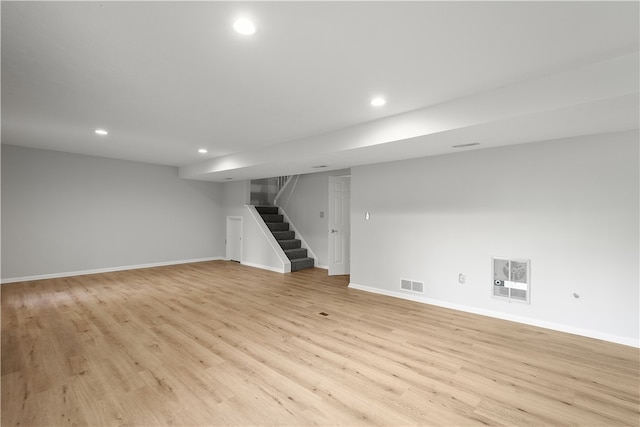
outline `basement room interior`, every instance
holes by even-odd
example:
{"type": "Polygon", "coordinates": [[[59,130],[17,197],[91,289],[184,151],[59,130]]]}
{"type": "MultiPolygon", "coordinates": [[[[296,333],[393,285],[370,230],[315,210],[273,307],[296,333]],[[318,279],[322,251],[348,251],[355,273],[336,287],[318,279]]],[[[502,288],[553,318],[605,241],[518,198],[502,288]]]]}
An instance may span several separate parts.
{"type": "Polygon", "coordinates": [[[640,416],[640,1],[470,1],[290,1],[0,2],[1,84],[1,266],[1,426],[639,426],[640,416]]]}

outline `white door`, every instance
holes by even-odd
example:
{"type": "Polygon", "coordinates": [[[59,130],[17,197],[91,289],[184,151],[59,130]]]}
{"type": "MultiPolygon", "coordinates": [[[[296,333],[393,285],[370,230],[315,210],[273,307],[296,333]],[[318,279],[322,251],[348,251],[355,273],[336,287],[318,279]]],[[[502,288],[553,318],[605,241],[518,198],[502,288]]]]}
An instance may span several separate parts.
{"type": "Polygon", "coordinates": [[[230,260],[241,262],[242,260],[242,217],[227,217],[226,230],[226,258],[230,260]]]}
{"type": "Polygon", "coordinates": [[[329,266],[328,275],[344,275],[350,273],[350,177],[329,177],[329,185],[328,248],[329,266]]]}

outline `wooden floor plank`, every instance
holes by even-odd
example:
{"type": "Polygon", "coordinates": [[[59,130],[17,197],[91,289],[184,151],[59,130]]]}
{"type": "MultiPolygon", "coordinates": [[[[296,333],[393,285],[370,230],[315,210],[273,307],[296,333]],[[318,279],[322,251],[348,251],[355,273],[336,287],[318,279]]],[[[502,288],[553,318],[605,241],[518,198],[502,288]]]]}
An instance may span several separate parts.
{"type": "Polygon", "coordinates": [[[640,362],[638,349],[524,325],[349,289],[347,276],[328,277],[325,270],[309,269],[290,274],[279,274],[222,261],[189,264],[2,285],[1,416],[2,426],[103,425],[260,425],[269,426],[292,425],[354,426],[377,425],[585,425],[640,425],[640,362]]]}

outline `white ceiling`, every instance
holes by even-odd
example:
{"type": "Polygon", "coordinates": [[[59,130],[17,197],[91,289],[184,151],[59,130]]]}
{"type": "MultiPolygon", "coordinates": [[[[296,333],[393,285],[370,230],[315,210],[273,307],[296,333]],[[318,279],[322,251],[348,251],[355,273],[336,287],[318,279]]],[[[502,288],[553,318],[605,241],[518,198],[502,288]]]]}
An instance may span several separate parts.
{"type": "Polygon", "coordinates": [[[222,181],[318,171],[312,166],[327,165],[325,170],[456,151],[451,145],[480,142],[471,149],[639,128],[639,2],[87,2],[2,2],[2,143],[176,166],[184,178],[222,181]],[[254,37],[241,36],[231,29],[235,18],[249,15],[259,27],[254,37]],[[387,105],[377,108],[368,104],[379,93],[387,98],[387,105]],[[94,134],[96,128],[106,128],[110,134],[104,138],[94,134]],[[200,147],[209,149],[205,156],[196,152],[200,147]]]}

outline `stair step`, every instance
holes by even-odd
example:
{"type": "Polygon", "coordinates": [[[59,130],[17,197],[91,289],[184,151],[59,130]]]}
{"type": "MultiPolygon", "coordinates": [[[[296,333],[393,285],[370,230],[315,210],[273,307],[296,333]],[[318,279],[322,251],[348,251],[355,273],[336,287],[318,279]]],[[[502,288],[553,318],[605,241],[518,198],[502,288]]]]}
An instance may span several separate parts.
{"type": "Polygon", "coordinates": [[[263,219],[265,223],[282,223],[284,220],[283,215],[277,214],[260,214],[263,219]]]}
{"type": "Polygon", "coordinates": [[[314,259],[312,258],[298,258],[300,259],[295,259],[291,260],[291,270],[292,272],[297,271],[308,268],[313,268],[314,266],[314,259]]]}
{"type": "Polygon", "coordinates": [[[291,260],[298,259],[307,258],[307,249],[303,248],[297,248],[295,249],[288,249],[284,251],[287,257],[291,260]]]}
{"type": "Polygon", "coordinates": [[[276,206],[255,206],[256,210],[261,214],[278,214],[280,209],[276,206]]]}
{"type": "Polygon", "coordinates": [[[291,262],[291,271],[293,272],[308,268],[313,268],[315,265],[315,259],[308,257],[308,250],[301,247],[301,241],[295,238],[295,232],[289,229],[289,224],[285,222],[283,215],[279,214],[279,208],[276,206],[255,206],[256,210],[261,216],[263,220],[291,262]]]}
{"type": "Polygon", "coordinates": [[[297,239],[281,239],[283,240],[278,240],[278,242],[282,248],[284,250],[301,248],[301,240],[297,239]]]}
{"type": "Polygon", "coordinates": [[[266,223],[267,226],[272,232],[277,231],[288,231],[289,229],[289,224],[287,223],[266,223]]]}
{"type": "Polygon", "coordinates": [[[272,231],[273,236],[274,235],[275,239],[279,241],[296,239],[295,238],[295,232],[293,231],[272,231]]]}

